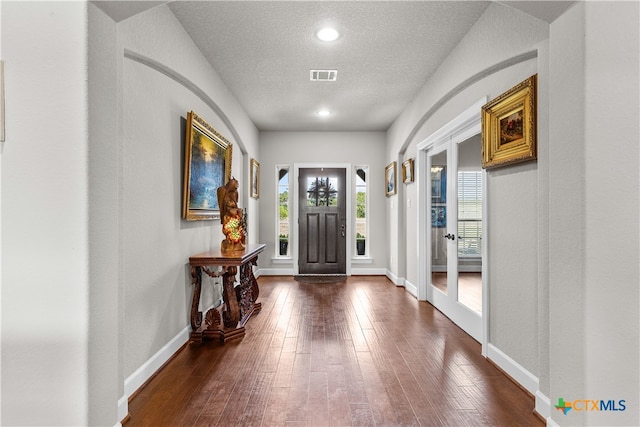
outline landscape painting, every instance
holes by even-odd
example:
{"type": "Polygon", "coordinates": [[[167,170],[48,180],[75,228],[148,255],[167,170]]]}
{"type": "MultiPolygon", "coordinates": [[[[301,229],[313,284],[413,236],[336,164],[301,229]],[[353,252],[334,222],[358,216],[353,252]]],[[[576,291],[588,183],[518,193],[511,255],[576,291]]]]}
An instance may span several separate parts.
{"type": "Polygon", "coordinates": [[[502,145],[519,140],[523,139],[523,109],[519,109],[519,110],[500,120],[500,145],[502,145]]]}
{"type": "Polygon", "coordinates": [[[189,112],[187,122],[187,134],[185,144],[185,165],[183,211],[183,218],[190,220],[199,220],[218,219],[220,214],[217,198],[217,188],[226,184],[230,177],[231,171],[231,144],[220,134],[194,113],[189,112]]]}

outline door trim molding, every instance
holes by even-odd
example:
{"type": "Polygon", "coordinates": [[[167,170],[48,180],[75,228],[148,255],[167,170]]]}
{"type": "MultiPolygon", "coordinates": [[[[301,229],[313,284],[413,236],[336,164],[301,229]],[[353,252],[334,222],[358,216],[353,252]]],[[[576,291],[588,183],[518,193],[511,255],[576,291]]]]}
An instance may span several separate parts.
{"type": "MultiPolygon", "coordinates": [[[[419,282],[417,288],[418,300],[428,300],[428,271],[430,271],[430,222],[426,219],[432,217],[428,211],[429,205],[427,198],[430,187],[429,182],[425,180],[426,172],[421,171],[430,167],[427,151],[443,144],[451,142],[456,144],[464,141],[470,137],[481,132],[481,107],[488,102],[488,97],[484,96],[459,115],[426,138],[417,145],[417,154],[414,174],[416,178],[418,199],[417,215],[418,243],[417,253],[419,270],[418,275],[419,282]],[[421,262],[424,258],[428,262],[421,262]]],[[[489,339],[489,316],[488,273],[487,269],[488,261],[488,253],[485,249],[488,243],[486,237],[483,241],[484,256],[482,276],[483,284],[482,332],[481,336],[482,354],[486,356],[489,339]]],[[[483,215],[486,215],[487,203],[483,203],[483,215]]],[[[484,236],[488,236],[486,225],[484,236]]]]}
{"type": "MultiPolygon", "coordinates": [[[[293,225],[293,231],[294,239],[290,239],[291,251],[293,263],[293,271],[294,275],[299,275],[299,208],[298,204],[299,188],[299,170],[310,168],[328,168],[345,169],[346,183],[345,189],[346,193],[346,230],[347,236],[351,236],[352,230],[351,221],[348,220],[352,212],[352,193],[351,189],[352,177],[352,167],[351,163],[294,163],[293,168],[294,174],[292,178],[293,182],[293,225]]],[[[351,257],[348,255],[352,252],[351,239],[347,237],[346,242],[345,267],[347,276],[351,276],[351,257]]]]}

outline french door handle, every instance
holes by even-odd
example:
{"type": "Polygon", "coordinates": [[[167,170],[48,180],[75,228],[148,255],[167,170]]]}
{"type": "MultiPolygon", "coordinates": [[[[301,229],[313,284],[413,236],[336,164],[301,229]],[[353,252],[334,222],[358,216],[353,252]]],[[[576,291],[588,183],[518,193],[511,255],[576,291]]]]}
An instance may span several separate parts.
{"type": "Polygon", "coordinates": [[[455,240],[455,236],[454,234],[446,233],[448,234],[441,236],[451,240],[455,240]]]}

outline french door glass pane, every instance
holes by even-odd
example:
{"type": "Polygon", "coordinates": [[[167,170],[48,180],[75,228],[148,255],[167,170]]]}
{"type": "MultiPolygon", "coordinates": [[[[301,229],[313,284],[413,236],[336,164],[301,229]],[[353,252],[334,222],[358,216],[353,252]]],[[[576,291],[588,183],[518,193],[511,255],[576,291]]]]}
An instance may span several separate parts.
{"type": "Polygon", "coordinates": [[[448,240],[445,236],[447,234],[447,214],[446,198],[447,190],[447,151],[431,156],[430,184],[431,188],[431,284],[446,294],[447,292],[447,244],[448,240]]]}
{"type": "Polygon", "coordinates": [[[458,167],[457,184],[458,220],[457,231],[458,273],[458,301],[470,309],[479,313],[482,313],[482,274],[481,242],[483,229],[482,215],[483,193],[482,195],[481,142],[480,137],[472,137],[458,145],[458,167]]]}

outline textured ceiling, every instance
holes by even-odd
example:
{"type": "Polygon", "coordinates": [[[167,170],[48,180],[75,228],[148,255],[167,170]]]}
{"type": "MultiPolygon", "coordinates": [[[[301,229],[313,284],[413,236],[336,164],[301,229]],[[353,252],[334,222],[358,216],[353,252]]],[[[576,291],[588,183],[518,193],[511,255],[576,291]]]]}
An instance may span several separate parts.
{"type": "MultiPolygon", "coordinates": [[[[172,1],[167,5],[260,130],[386,130],[491,3],[482,1],[172,1]],[[310,69],[338,69],[337,82],[309,82],[310,69]],[[314,33],[325,24],[332,24],[342,34],[335,43],[320,42],[314,33]],[[322,119],[315,113],[321,108],[328,108],[332,114],[322,119]]],[[[518,8],[549,23],[565,10],[572,2],[510,2],[500,2],[518,8]]],[[[163,2],[139,2],[109,1],[95,3],[115,20],[119,21],[163,2]]]]}
{"type": "Polygon", "coordinates": [[[363,2],[359,1],[319,2],[172,2],[169,7],[211,64],[231,90],[260,130],[386,130],[488,6],[489,2],[363,2]],[[309,69],[338,69],[337,82],[309,82],[309,69]],[[342,35],[336,42],[329,43],[318,40],[314,34],[325,24],[332,24],[342,35]],[[315,113],[321,108],[332,111],[329,117],[321,118],[315,113]]]}

